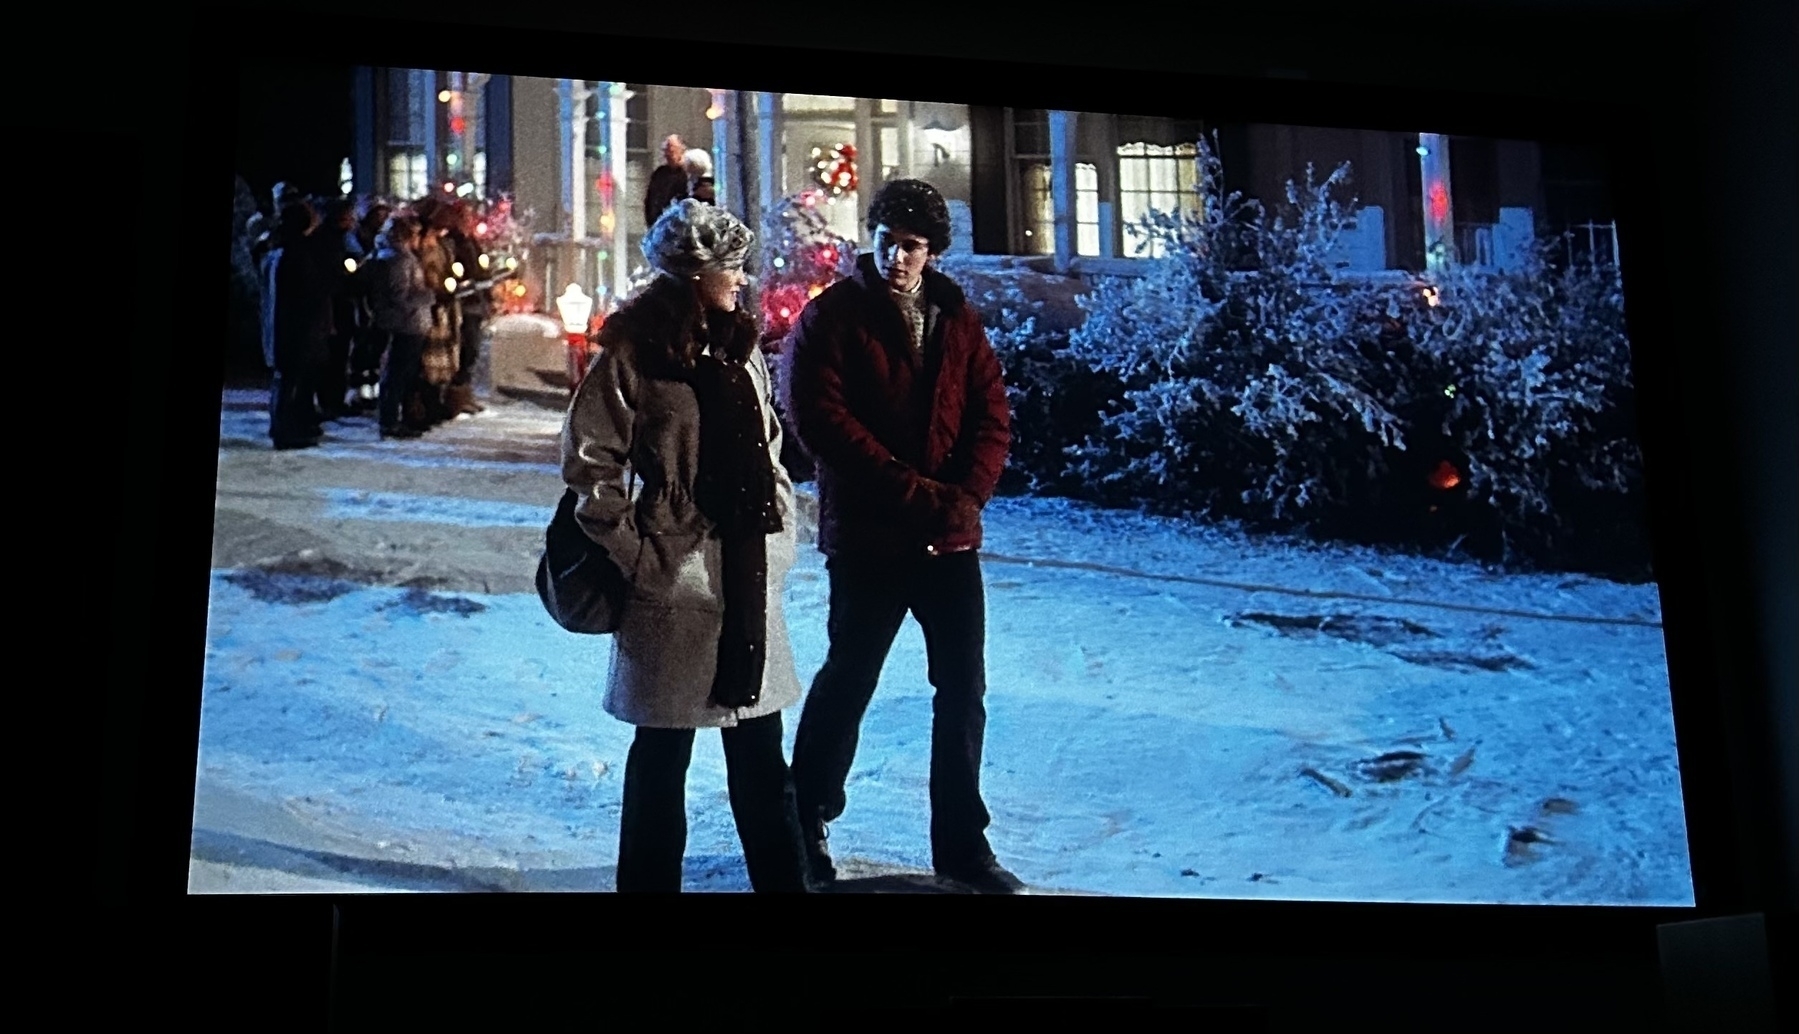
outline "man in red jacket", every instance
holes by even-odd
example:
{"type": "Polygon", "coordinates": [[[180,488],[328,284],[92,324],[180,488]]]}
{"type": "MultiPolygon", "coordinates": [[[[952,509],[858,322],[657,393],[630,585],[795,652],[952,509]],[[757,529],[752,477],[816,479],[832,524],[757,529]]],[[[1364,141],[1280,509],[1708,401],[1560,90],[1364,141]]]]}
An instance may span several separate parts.
{"type": "Polygon", "coordinates": [[[807,306],[788,339],[790,408],[797,437],[816,462],[820,507],[818,543],[830,577],[829,652],[807,695],[797,731],[792,767],[813,877],[822,884],[836,877],[825,843],[825,825],[841,815],[859,728],[898,628],[910,612],[925,636],[930,680],[934,688],[930,787],[933,864],[937,874],[985,893],[1018,893],[1023,885],[998,863],[984,833],[991,819],[978,788],[985,727],[984,590],[979,560],[981,510],[994,492],[1010,443],[1009,408],[1000,365],[975,311],[960,288],[931,264],[949,246],[951,225],[946,202],[935,188],[917,179],[889,182],[872,201],[867,220],[874,251],[861,257],[855,273],[824,291],[807,306]]]}

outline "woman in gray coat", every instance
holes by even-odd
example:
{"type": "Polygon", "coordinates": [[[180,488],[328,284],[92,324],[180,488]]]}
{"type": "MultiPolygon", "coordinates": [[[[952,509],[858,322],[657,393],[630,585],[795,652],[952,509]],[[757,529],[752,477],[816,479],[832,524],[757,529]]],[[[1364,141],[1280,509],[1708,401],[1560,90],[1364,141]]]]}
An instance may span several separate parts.
{"type": "Polygon", "coordinates": [[[721,728],[731,804],[752,886],[758,892],[807,890],[792,784],[782,750],[781,712],[802,695],[781,609],[783,581],[796,556],[793,486],[779,461],[781,430],[754,318],[737,304],[753,233],[728,211],[686,199],[669,207],[646,235],[642,248],[657,277],[602,326],[599,353],[571,401],[562,436],[563,478],[580,499],[576,520],[626,575],[632,587],[614,642],[603,706],[612,716],[637,726],[624,777],[617,885],[620,892],[679,890],[686,837],[685,780],[696,728],[721,728]]]}

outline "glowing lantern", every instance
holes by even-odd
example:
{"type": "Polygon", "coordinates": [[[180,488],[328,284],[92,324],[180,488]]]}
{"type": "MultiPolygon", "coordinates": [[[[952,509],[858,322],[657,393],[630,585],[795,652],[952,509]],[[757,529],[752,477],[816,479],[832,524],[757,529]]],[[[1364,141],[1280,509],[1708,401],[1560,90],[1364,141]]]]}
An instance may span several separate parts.
{"type": "Polygon", "coordinates": [[[555,300],[566,333],[573,335],[585,335],[593,306],[593,299],[582,291],[578,284],[570,283],[562,295],[555,300]]]}

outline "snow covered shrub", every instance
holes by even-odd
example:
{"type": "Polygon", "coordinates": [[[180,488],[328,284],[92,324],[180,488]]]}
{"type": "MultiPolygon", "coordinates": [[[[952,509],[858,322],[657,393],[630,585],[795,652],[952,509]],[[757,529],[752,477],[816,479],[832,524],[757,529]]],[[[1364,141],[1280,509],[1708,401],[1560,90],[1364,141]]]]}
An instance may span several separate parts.
{"type": "Polygon", "coordinates": [[[1170,511],[1195,511],[1286,523],[1311,521],[1351,498],[1348,482],[1379,463],[1383,450],[1403,447],[1403,426],[1374,384],[1363,343],[1376,335],[1368,289],[1340,279],[1331,256],[1339,236],[1354,215],[1355,199],[1343,197],[1350,169],[1343,164],[1320,182],[1309,166],[1303,183],[1289,182],[1284,204],[1272,211],[1237,192],[1225,194],[1215,149],[1203,138],[1198,145],[1200,213],[1152,213],[1143,228],[1165,248],[1144,277],[1101,281],[1085,302],[1088,320],[1071,338],[1072,351],[1093,369],[1118,376],[1125,386],[1102,430],[1075,451],[1074,465],[1108,497],[1170,511]]]}
{"type": "Polygon", "coordinates": [[[1616,571],[1647,562],[1636,484],[1640,480],[1620,286],[1614,270],[1586,262],[1556,267],[1548,261],[1557,242],[1545,241],[1520,267],[1502,272],[1457,266],[1422,283],[1345,274],[1333,258],[1339,236],[1356,214],[1345,164],[1320,181],[1310,166],[1273,209],[1223,189],[1215,148],[1199,141],[1199,214],[1151,214],[1143,228],[1164,246],[1142,277],[1100,279],[1081,301],[1087,320],[1070,335],[1068,356],[1117,386],[1097,405],[1098,428],[1069,450],[1069,471],[1086,483],[1079,493],[1110,504],[1245,520],[1252,525],[1419,547],[1453,547],[1492,560],[1616,571]]]}
{"type": "Polygon", "coordinates": [[[1640,481],[1640,461],[1635,442],[1634,405],[1620,281],[1612,269],[1582,261],[1555,268],[1549,261],[1559,241],[1542,240],[1516,269],[1497,272],[1456,267],[1432,278],[1440,299],[1412,335],[1445,384],[1440,433],[1462,449],[1470,495],[1497,517],[1498,541],[1486,545],[1500,559],[1528,559],[1539,563],[1617,566],[1619,545],[1616,536],[1641,525],[1636,492],[1640,481]]]}
{"type": "MultiPolygon", "coordinates": [[[[1004,372],[1010,408],[1012,439],[1006,468],[999,485],[1001,493],[1073,494],[1079,487],[1078,477],[1068,469],[1067,452],[1099,427],[1098,404],[1110,381],[1068,355],[1067,333],[1043,321],[1043,303],[1031,300],[1016,283],[1004,280],[992,285],[967,277],[968,299],[977,310],[1004,372]]],[[[943,270],[954,277],[959,272],[947,262],[943,270]]]]}

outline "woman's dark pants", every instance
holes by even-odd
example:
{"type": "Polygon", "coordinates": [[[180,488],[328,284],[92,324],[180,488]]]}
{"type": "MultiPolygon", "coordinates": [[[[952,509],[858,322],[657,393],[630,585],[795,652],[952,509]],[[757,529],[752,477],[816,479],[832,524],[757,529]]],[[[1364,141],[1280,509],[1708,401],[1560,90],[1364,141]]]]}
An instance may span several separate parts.
{"type": "MultiPolygon", "coordinates": [[[[754,892],[794,893],[805,892],[804,856],[790,774],[782,750],[782,719],[778,712],[721,729],[730,803],[754,892]]],[[[628,755],[625,776],[616,889],[623,893],[679,893],[687,835],[685,784],[696,730],[639,727],[628,755]]]]}

